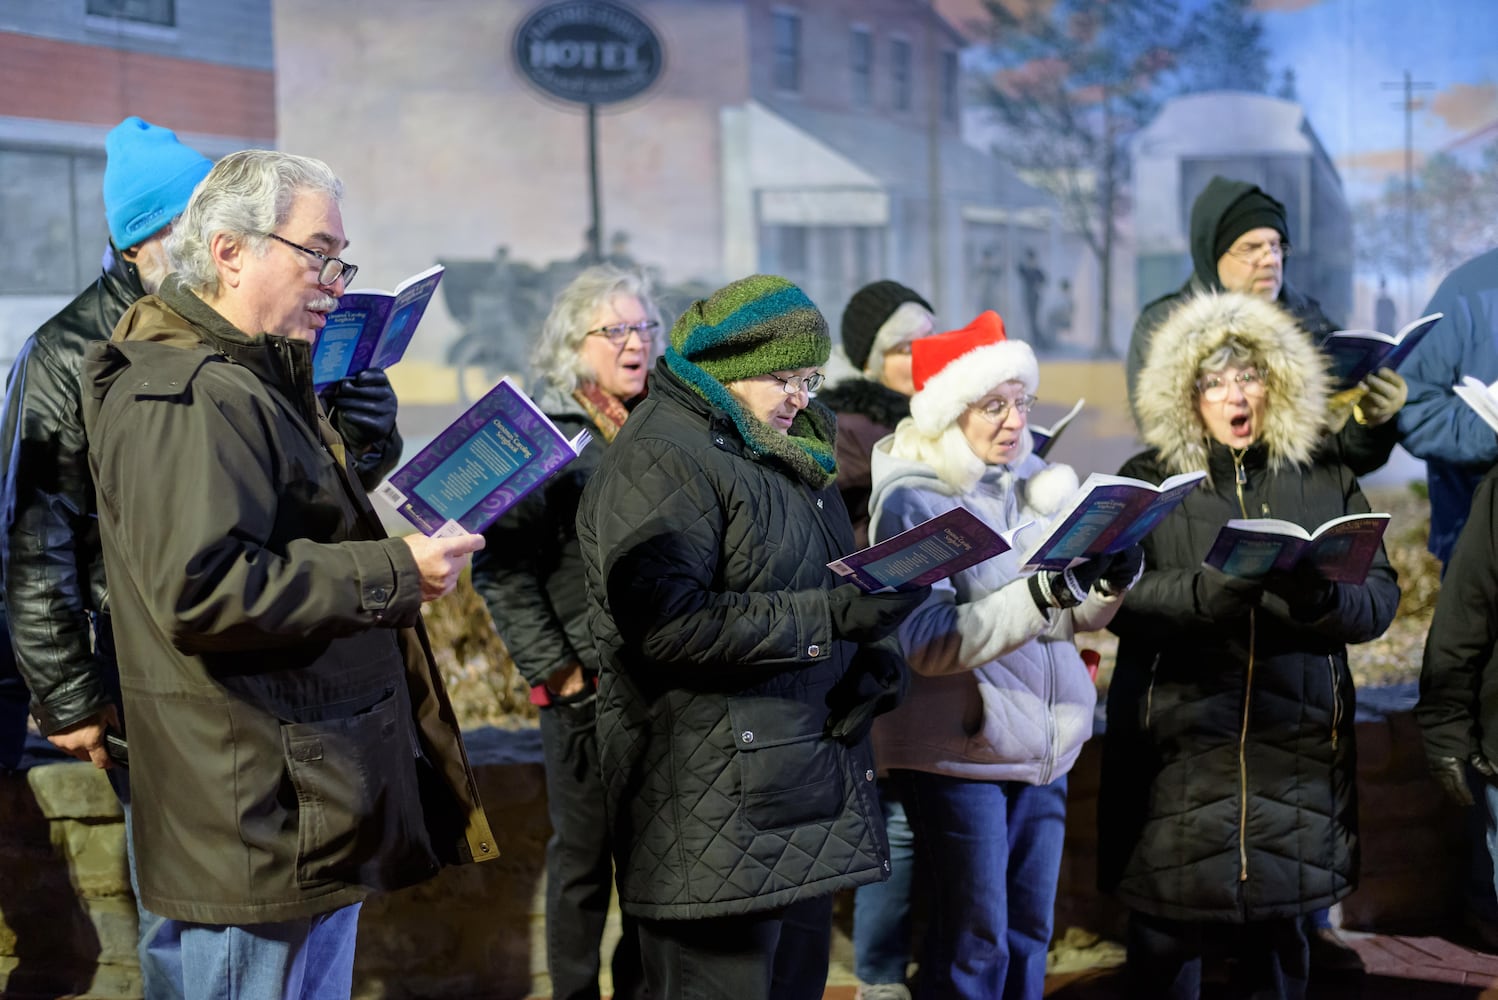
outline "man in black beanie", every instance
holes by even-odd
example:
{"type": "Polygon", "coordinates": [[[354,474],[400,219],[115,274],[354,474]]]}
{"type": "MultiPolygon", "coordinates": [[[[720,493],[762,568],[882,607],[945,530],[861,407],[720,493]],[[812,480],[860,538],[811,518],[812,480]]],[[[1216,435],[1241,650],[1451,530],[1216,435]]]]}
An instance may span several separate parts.
{"type": "MultiPolygon", "coordinates": [[[[1188,234],[1194,272],[1183,287],[1146,305],[1134,327],[1125,364],[1129,405],[1136,413],[1135,388],[1154,331],[1183,302],[1202,293],[1229,291],[1249,294],[1274,302],[1291,313],[1319,347],[1338,327],[1323,312],[1318,301],[1290,286],[1284,279],[1284,263],[1290,252],[1285,207],[1258,186],[1214,175],[1193,203],[1188,234]]],[[[1347,465],[1362,476],[1384,465],[1398,437],[1394,416],[1403,405],[1408,392],[1403,379],[1391,369],[1385,368],[1369,375],[1360,386],[1363,391],[1355,407],[1344,407],[1334,415],[1333,426],[1340,425],[1339,438],[1347,465]]]]}

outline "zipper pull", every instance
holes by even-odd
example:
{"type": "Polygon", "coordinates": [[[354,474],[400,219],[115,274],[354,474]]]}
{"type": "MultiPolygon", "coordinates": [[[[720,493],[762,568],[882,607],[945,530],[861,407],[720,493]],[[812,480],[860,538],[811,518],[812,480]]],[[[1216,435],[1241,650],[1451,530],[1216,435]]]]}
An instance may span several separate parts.
{"type": "Polygon", "coordinates": [[[1248,481],[1246,470],[1241,462],[1236,462],[1235,469],[1236,481],[1238,485],[1246,485],[1248,481]]]}
{"type": "Polygon", "coordinates": [[[1262,502],[1261,505],[1260,516],[1266,518],[1271,516],[1270,505],[1266,502],[1262,502]]]}

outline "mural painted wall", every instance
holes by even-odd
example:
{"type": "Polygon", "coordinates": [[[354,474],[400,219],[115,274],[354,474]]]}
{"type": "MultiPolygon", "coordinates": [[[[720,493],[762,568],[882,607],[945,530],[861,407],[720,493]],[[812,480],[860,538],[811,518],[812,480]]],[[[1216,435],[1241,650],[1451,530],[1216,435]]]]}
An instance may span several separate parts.
{"type": "MultiPolygon", "coordinates": [[[[604,253],[656,274],[673,312],[703,290],[752,270],[776,270],[803,284],[835,324],[848,295],[866,280],[892,276],[925,292],[949,327],[990,306],[1048,362],[1043,419],[1086,394],[1084,419],[1059,446],[1109,432],[1114,445],[1085,463],[1100,468],[1133,443],[1114,410],[1122,394],[1117,361],[1141,302],[1184,279],[1183,222],[1196,189],[1216,170],[1263,182],[1288,203],[1298,251],[1289,270],[1349,325],[1373,325],[1380,293],[1402,323],[1448,268],[1498,240],[1498,67],[1489,42],[1498,35],[1498,6],[1478,0],[1434,0],[1417,6],[1365,0],[622,0],[649,22],[665,47],[665,70],[650,92],[600,114],[598,129],[604,253]]],[[[439,260],[450,266],[440,303],[424,320],[410,357],[393,373],[414,422],[438,422],[469,391],[522,364],[551,294],[586,262],[590,221],[583,113],[537,92],[517,73],[509,51],[515,28],[540,0],[350,0],[58,5],[27,0],[0,13],[0,75],[59,50],[89,86],[45,91],[16,76],[0,107],[0,246],[34,247],[38,231],[71,233],[43,282],[11,267],[0,293],[1,355],[52,310],[85,278],[101,235],[96,188],[103,131],[123,114],[139,113],[173,126],[216,156],[237,145],[273,144],[326,158],[348,182],[347,222],[362,281],[386,288],[439,260]],[[42,154],[71,156],[67,184],[33,160],[42,154]],[[173,24],[140,23],[151,11],[169,11],[173,24]]]]}

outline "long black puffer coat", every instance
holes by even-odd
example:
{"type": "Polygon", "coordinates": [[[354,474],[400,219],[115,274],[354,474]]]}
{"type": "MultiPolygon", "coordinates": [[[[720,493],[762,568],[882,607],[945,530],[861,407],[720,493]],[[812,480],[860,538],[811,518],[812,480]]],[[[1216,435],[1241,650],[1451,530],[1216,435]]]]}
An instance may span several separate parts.
{"type": "MultiPolygon", "coordinates": [[[[828,735],[836,721],[855,706],[862,661],[857,645],[832,638],[827,591],[836,583],[825,563],[853,549],[851,526],[835,486],[814,490],[774,461],[753,458],[727,415],[709,405],[660,363],[652,374],[649,396],[633,413],[586,487],[579,510],[578,533],[588,577],[590,616],[601,662],[598,734],[622,908],[635,917],[694,920],[763,910],[887,877],[888,855],[867,738],[845,743],[828,735]]],[[[793,434],[831,433],[832,415],[815,402],[798,417],[793,434]]]]}
{"type": "Polygon", "coordinates": [[[1353,686],[1344,645],[1375,639],[1391,622],[1400,596],[1394,573],[1381,549],[1364,584],[1337,583],[1331,603],[1310,620],[1298,619],[1283,600],[1267,592],[1247,616],[1222,622],[1206,617],[1198,608],[1193,585],[1219,528],[1230,518],[1277,517],[1312,529],[1329,519],[1369,508],[1334,444],[1317,451],[1325,383],[1312,344],[1285,313],[1255,298],[1223,296],[1198,299],[1160,329],[1140,382],[1147,438],[1157,447],[1126,462],[1120,473],[1156,483],[1173,473],[1206,468],[1211,475],[1145,539],[1146,570],[1109,627],[1122,638],[1108,697],[1099,822],[1101,886],[1137,911],[1171,919],[1239,922],[1292,916],[1330,905],[1356,887],[1358,863],[1353,686]],[[1198,366],[1231,334],[1251,347],[1268,381],[1263,434],[1242,452],[1205,439],[1191,389],[1198,366]]]}

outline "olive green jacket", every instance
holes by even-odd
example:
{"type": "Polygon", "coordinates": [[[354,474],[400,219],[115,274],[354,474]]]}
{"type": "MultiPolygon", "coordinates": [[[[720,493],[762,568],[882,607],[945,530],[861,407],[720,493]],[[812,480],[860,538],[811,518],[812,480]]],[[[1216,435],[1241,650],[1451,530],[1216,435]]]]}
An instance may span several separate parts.
{"type": "Polygon", "coordinates": [[[170,278],[159,295],[141,299],[123,316],[112,342],[93,344],[83,365],[83,405],[129,733],[133,824],[142,902],[155,913],[196,923],[243,924],[303,918],[355,902],[372,890],[397,888],[425,880],[443,864],[497,857],[450,703],[420,624],[420,579],[408,545],[385,535],[312,391],[309,345],[273,335],[246,336],[170,278]]]}

